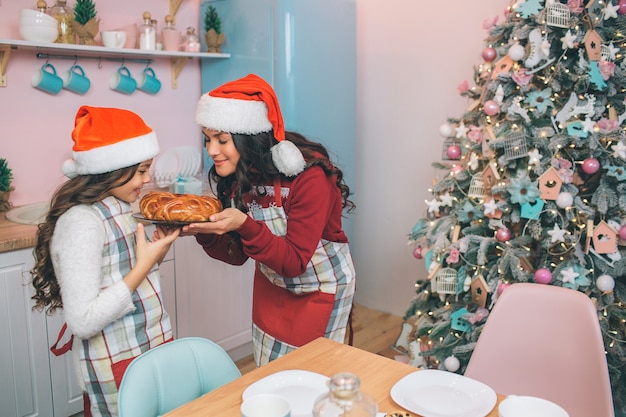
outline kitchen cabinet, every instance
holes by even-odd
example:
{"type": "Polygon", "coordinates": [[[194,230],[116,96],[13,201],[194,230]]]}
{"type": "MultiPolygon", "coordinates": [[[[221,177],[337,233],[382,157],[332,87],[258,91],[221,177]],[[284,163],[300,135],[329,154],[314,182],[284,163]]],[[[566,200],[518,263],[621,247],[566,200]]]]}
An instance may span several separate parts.
{"type": "Polygon", "coordinates": [[[49,364],[46,316],[40,312],[32,311],[31,288],[28,284],[33,263],[32,248],[15,251],[0,253],[0,335],[0,373],[4,381],[0,390],[0,402],[3,416],[31,417],[54,417],[52,391],[50,386],[51,372],[49,364]]]}
{"type": "MultiPolygon", "coordinates": [[[[0,332],[4,337],[0,338],[0,373],[5,381],[0,390],[1,415],[11,417],[67,417],[83,411],[82,393],[76,377],[71,355],[54,356],[48,349],[55,342],[63,321],[61,311],[51,315],[32,310],[32,292],[30,271],[34,263],[32,248],[0,253],[0,332]]],[[[177,240],[164,259],[160,267],[162,289],[166,308],[170,316],[175,337],[197,336],[209,338],[222,346],[236,360],[251,353],[251,310],[253,263],[249,262],[243,266],[231,266],[208,257],[191,236],[177,240]]],[[[148,235],[152,234],[153,226],[146,228],[148,235]]]]}

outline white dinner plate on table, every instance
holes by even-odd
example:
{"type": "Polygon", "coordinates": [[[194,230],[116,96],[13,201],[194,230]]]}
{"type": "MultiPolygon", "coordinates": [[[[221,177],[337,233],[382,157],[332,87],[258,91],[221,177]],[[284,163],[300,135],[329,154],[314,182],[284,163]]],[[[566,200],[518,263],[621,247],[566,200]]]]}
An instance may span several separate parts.
{"type": "Polygon", "coordinates": [[[286,370],[272,374],[253,383],[244,390],[242,397],[244,400],[250,396],[263,393],[270,393],[282,396],[286,398],[290,404],[291,408],[291,417],[311,417],[315,400],[321,395],[328,392],[328,383],[329,379],[327,376],[312,372],[303,370],[286,370]]]}
{"type": "Polygon", "coordinates": [[[497,396],[494,390],[481,382],[451,372],[438,370],[420,370],[403,377],[393,386],[390,393],[393,400],[401,407],[425,417],[484,417],[492,410],[496,403],[497,396]]]}

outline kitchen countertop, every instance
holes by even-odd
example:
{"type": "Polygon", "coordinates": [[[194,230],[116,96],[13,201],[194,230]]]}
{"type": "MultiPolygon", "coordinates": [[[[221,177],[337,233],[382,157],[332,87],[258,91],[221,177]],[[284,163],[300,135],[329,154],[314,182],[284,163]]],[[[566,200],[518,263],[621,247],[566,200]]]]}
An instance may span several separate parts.
{"type": "Polygon", "coordinates": [[[35,246],[36,242],[37,225],[18,224],[8,220],[5,217],[5,212],[0,212],[0,253],[12,251],[27,248],[31,248],[35,246]]]}

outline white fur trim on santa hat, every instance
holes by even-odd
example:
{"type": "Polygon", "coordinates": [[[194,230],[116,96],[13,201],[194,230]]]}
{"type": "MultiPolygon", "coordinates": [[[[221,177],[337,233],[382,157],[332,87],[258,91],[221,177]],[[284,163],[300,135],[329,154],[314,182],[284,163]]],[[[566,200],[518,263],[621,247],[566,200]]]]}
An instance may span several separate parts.
{"type": "Polygon", "coordinates": [[[272,160],[278,171],[289,177],[296,176],[304,170],[306,163],[302,154],[298,147],[292,142],[288,140],[283,140],[271,148],[272,160]]]}
{"type": "Polygon", "coordinates": [[[271,131],[273,127],[268,118],[267,106],[263,101],[213,97],[208,94],[204,94],[200,99],[197,106],[195,118],[197,124],[206,128],[230,133],[247,134],[254,134],[271,131]]]}
{"type": "Polygon", "coordinates": [[[72,178],[78,175],[100,174],[131,166],[153,158],[159,153],[159,147],[156,135],[153,131],[144,135],[121,141],[110,145],[97,147],[86,151],[72,152],[74,159],[65,161],[62,166],[63,172],[67,177],[72,178]]]}

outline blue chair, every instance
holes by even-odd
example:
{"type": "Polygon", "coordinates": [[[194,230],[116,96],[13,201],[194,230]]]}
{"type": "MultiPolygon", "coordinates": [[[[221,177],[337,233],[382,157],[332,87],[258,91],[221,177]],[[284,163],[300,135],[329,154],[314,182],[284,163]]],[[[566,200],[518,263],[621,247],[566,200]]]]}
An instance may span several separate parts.
{"type": "Polygon", "coordinates": [[[215,389],[241,376],[240,372],[233,361],[221,347],[208,339],[196,337],[188,337],[172,341],[151,349],[134,359],[126,370],[119,388],[118,407],[119,417],[156,417],[166,413],[215,389]]]}

